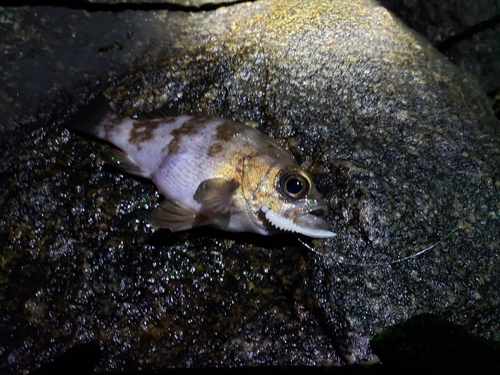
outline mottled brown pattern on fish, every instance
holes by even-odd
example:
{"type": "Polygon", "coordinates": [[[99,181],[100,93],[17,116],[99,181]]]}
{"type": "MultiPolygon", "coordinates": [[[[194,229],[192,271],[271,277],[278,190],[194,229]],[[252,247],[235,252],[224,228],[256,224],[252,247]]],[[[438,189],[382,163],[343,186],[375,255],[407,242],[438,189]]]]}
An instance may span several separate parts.
{"type": "Polygon", "coordinates": [[[130,131],[130,135],[128,140],[130,144],[136,145],[138,150],[142,149],[141,143],[148,141],[154,138],[154,131],[160,124],[163,120],[138,120],[133,122],[132,128],[130,131]]]}
{"type": "Polygon", "coordinates": [[[117,128],[119,128],[123,121],[123,119],[115,115],[107,120],[104,124],[103,127],[104,133],[104,137],[105,139],[109,139],[111,138],[111,134],[114,133],[117,128]]]}
{"type": "Polygon", "coordinates": [[[208,150],[208,155],[209,157],[213,157],[222,152],[224,149],[223,145],[220,143],[216,143],[212,145],[211,145],[208,150]]]}
{"type": "Polygon", "coordinates": [[[237,126],[235,130],[235,124],[227,121],[225,121],[216,127],[216,133],[214,139],[218,141],[209,147],[208,152],[208,156],[211,157],[215,156],[225,150],[224,144],[226,144],[234,138],[234,135],[240,132],[237,126]]]}
{"type": "Polygon", "coordinates": [[[169,143],[167,147],[169,155],[173,155],[178,153],[180,149],[180,144],[184,136],[189,136],[197,133],[201,128],[201,127],[207,123],[207,119],[203,118],[193,117],[185,122],[178,128],[171,131],[172,139],[169,143]]]}
{"type": "Polygon", "coordinates": [[[224,121],[224,122],[217,126],[216,131],[215,139],[226,142],[230,141],[234,136],[236,134],[239,132],[239,126],[235,126],[235,123],[230,122],[228,121],[224,121]]]}

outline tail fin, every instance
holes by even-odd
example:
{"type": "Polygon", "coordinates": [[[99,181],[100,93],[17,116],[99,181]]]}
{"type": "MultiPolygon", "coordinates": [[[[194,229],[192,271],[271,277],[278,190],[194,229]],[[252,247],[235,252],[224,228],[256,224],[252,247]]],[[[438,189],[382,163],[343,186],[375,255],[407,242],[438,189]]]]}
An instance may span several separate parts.
{"type": "Polygon", "coordinates": [[[90,101],[88,105],[80,109],[65,126],[71,129],[94,136],[97,136],[101,125],[114,113],[110,107],[105,97],[101,93],[97,97],[90,101]]]}

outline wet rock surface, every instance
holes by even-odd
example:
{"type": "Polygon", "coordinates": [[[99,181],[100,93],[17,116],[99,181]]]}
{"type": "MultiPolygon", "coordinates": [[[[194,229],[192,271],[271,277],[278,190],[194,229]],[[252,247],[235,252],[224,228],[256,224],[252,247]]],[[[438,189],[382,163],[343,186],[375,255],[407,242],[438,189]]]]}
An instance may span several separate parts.
{"type": "MultiPolygon", "coordinates": [[[[500,340],[499,318],[500,168],[499,126],[477,81],[445,60],[435,49],[375,3],[270,1],[246,3],[202,12],[89,13],[82,11],[45,8],[8,9],[2,18],[22,22],[31,14],[43,14],[46,30],[56,24],[97,30],[103,43],[81,52],[64,41],[75,37],[64,32],[47,42],[41,35],[39,52],[48,59],[40,74],[68,58],[96,63],[75,68],[75,78],[66,84],[63,95],[47,76],[39,80],[54,98],[48,105],[30,112],[11,101],[21,125],[5,123],[1,141],[1,280],[0,370],[17,373],[44,365],[75,345],[97,342],[102,351],[98,370],[160,369],[171,367],[269,365],[337,365],[378,362],[369,340],[386,328],[423,313],[434,313],[485,339],[500,340]],[[326,241],[303,239],[313,252],[292,236],[259,237],[255,235],[225,233],[206,228],[176,234],[153,230],[144,217],[161,199],[152,183],[103,166],[100,155],[109,145],[65,130],[64,123],[75,109],[101,89],[117,111],[129,114],[144,112],[165,104],[184,112],[201,111],[255,125],[284,144],[315,179],[331,210],[328,217],[338,237],[326,241]],[[424,254],[396,263],[390,262],[416,254],[443,239],[440,244],[424,254]]],[[[27,71],[24,67],[9,81],[19,85],[27,71]]],[[[34,93],[34,104],[42,97],[34,93]]]]}

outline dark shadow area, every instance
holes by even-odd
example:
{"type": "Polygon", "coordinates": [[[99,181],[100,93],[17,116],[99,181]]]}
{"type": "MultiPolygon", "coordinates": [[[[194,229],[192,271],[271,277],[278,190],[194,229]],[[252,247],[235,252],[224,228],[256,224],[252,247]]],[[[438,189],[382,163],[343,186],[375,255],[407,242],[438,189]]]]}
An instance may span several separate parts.
{"type": "Polygon", "coordinates": [[[484,31],[488,29],[493,28],[500,24],[500,14],[498,14],[489,19],[486,20],[473,25],[466,29],[446,39],[439,43],[435,44],[436,49],[443,53],[448,49],[458,43],[464,40],[468,39],[475,34],[484,31]]]}
{"type": "Polygon", "coordinates": [[[217,4],[208,4],[197,7],[193,6],[185,6],[167,3],[121,3],[115,4],[93,3],[81,0],[73,0],[70,2],[62,0],[27,0],[23,1],[7,0],[2,2],[1,6],[6,7],[40,6],[61,7],[76,10],[84,10],[90,12],[120,12],[128,10],[156,11],[161,10],[194,12],[199,11],[207,11],[216,9],[222,7],[247,2],[243,0],[233,1],[229,1],[217,4]]]}
{"type": "MultiPolygon", "coordinates": [[[[226,232],[207,226],[202,226],[187,231],[173,232],[168,229],[159,229],[148,239],[148,244],[152,246],[171,246],[188,237],[192,240],[195,238],[207,237],[221,241],[230,240],[248,245],[269,249],[289,247],[299,247],[303,246],[294,234],[288,233],[281,233],[269,236],[263,236],[255,233],[237,232],[226,232]]],[[[146,217],[150,211],[141,213],[146,217]]],[[[306,241],[310,240],[300,237],[306,241]]]]}
{"type": "Polygon", "coordinates": [[[101,350],[99,344],[92,342],[74,346],[68,350],[51,363],[44,366],[33,372],[33,375],[69,374],[78,375],[94,374],[94,368],[98,365],[101,358],[101,350]]]}
{"type": "MultiPolygon", "coordinates": [[[[361,373],[378,374],[411,369],[419,373],[426,371],[449,373],[476,373],[487,374],[500,373],[500,343],[483,339],[470,334],[462,327],[449,322],[442,317],[430,314],[422,314],[396,326],[388,328],[373,339],[371,343],[382,364],[368,366],[320,367],[298,367],[272,366],[224,369],[211,369],[211,372],[227,375],[241,374],[274,374],[279,373],[285,375],[304,371],[310,374],[356,374],[361,373]]],[[[73,347],[52,362],[32,373],[36,375],[61,374],[65,373],[81,375],[96,374],[147,375],[151,374],[190,375],[206,373],[207,369],[173,369],[134,371],[94,372],[101,358],[101,349],[98,343],[87,343],[73,347]]]]}
{"type": "Polygon", "coordinates": [[[493,102],[493,110],[497,119],[500,120],[500,89],[499,87],[498,91],[492,100],[493,102]]]}
{"type": "MultiPolygon", "coordinates": [[[[261,375],[274,374],[279,374],[283,375],[296,374],[303,372],[309,375],[346,374],[380,374],[385,372],[381,365],[363,366],[353,366],[325,368],[321,367],[295,367],[275,366],[249,367],[224,369],[176,369],[130,371],[96,372],[92,369],[80,367],[68,367],[61,362],[66,353],[52,363],[34,372],[35,375],[62,374],[66,374],[89,375],[93,374],[98,375],[192,375],[199,375],[206,374],[208,370],[210,373],[224,375],[252,375],[257,373],[261,375]]],[[[85,356],[79,359],[91,361],[91,358],[85,356]]]]}
{"type": "Polygon", "coordinates": [[[374,350],[381,360],[383,368],[387,370],[401,369],[410,370],[421,374],[425,371],[439,372],[451,374],[462,373],[470,373],[485,374],[500,373],[500,343],[484,339],[470,334],[462,327],[449,322],[442,317],[430,314],[423,314],[414,317],[403,323],[386,329],[381,333],[374,337],[371,343],[374,350]]]}

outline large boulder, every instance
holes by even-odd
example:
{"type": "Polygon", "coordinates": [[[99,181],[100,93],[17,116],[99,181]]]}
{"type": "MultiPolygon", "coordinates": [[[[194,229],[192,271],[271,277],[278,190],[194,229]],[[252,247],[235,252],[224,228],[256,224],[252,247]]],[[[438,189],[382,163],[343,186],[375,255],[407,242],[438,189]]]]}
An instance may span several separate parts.
{"type": "MultiPolygon", "coordinates": [[[[388,327],[424,313],[435,313],[483,338],[500,340],[499,252],[500,234],[500,153],[499,126],[477,81],[450,63],[430,45],[374,1],[273,1],[244,3],[196,13],[157,11],[146,24],[159,39],[146,56],[140,40],[126,44],[126,35],[147,36],[136,13],[93,15],[73,10],[57,20],[62,23],[96,17],[96,29],[103,22],[126,28],[108,30],[124,38],[102,53],[113,54],[129,45],[137,61],[127,72],[111,74],[107,83],[96,82],[101,68],[94,70],[85,86],[73,84],[40,113],[36,122],[27,117],[20,126],[6,126],[1,141],[0,220],[2,231],[0,370],[18,373],[47,363],[72,346],[96,341],[101,349],[100,370],[206,366],[280,365],[337,365],[378,362],[370,340],[388,327]],[[330,208],[329,220],[338,237],[327,240],[308,240],[286,235],[269,237],[221,232],[206,228],[174,234],[155,230],[146,222],[147,211],[159,204],[160,197],[151,183],[103,166],[99,153],[110,146],[65,130],[64,122],[94,91],[102,89],[115,110],[131,115],[167,105],[184,112],[201,111],[256,126],[282,143],[314,177],[330,208]]],[[[77,57],[63,50],[58,55],[63,65],[66,57],[77,61],[77,57]]],[[[37,8],[48,20],[52,9],[37,8]]],[[[39,38],[43,45],[51,36],[39,38]]]]}

